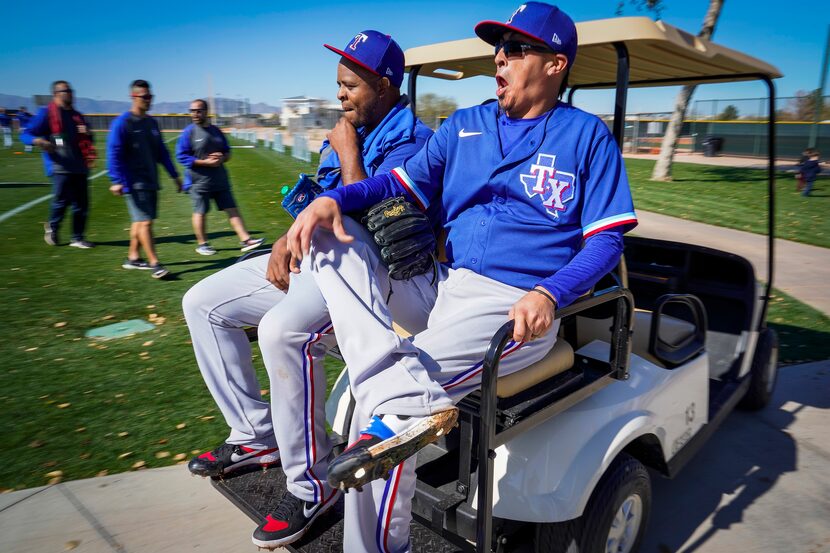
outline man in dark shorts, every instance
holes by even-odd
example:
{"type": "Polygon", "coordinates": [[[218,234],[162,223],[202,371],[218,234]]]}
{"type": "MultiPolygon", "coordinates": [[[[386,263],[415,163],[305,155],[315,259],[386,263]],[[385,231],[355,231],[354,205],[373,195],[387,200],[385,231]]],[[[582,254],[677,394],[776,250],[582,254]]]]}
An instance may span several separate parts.
{"type": "Polygon", "coordinates": [[[157,164],[161,163],[175,182],[178,192],[182,191],[182,182],[173,164],[155,119],[147,114],[153,99],[148,81],[136,80],[131,85],[132,108],[113,121],[108,138],[107,147],[108,168],[111,181],[110,191],[116,195],[124,195],[132,221],[128,257],[121,266],[126,269],[136,269],[151,270],[153,278],[162,278],[170,272],[160,263],[155,251],[152,229],[153,220],[157,217],[158,192],[160,188],[157,164]],[[139,256],[139,245],[147,256],[146,262],[139,256]]]}
{"type": "Polygon", "coordinates": [[[230,149],[226,138],[220,129],[210,123],[208,117],[208,103],[204,100],[198,99],[191,102],[190,112],[193,123],[185,128],[177,141],[176,158],[187,170],[185,175],[184,190],[190,194],[193,206],[192,223],[198,246],[195,251],[202,255],[212,255],[217,252],[207,241],[205,226],[206,215],[209,210],[211,200],[215,201],[217,208],[226,212],[231,226],[239,238],[242,253],[256,248],[262,244],[264,239],[251,237],[244,224],[231,191],[229,177],[224,165],[230,158],[230,149]]]}

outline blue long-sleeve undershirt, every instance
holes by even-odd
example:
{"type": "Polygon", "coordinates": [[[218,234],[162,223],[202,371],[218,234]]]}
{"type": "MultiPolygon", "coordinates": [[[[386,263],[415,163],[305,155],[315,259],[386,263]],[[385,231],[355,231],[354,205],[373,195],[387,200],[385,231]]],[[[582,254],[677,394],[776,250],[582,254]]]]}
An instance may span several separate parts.
{"type": "Polygon", "coordinates": [[[551,276],[541,281],[536,285],[542,287],[549,291],[556,300],[559,307],[565,307],[591,289],[601,278],[612,270],[618,263],[623,251],[623,234],[619,227],[615,227],[590,236],[585,242],[584,247],[563,267],[551,276]]]}

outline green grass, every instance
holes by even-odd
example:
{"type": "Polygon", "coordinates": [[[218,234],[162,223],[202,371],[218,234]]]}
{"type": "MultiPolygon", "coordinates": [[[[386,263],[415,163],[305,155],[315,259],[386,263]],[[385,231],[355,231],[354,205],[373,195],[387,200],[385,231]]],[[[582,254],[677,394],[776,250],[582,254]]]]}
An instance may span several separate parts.
{"type": "Polygon", "coordinates": [[[778,333],[780,344],[780,362],[787,364],[802,362],[830,359],[830,318],[822,313],[780,291],[773,289],[772,299],[769,305],[767,316],[768,325],[778,333]]]}
{"type": "MultiPolygon", "coordinates": [[[[42,223],[47,217],[48,201],[0,222],[0,292],[3,298],[0,383],[0,418],[3,422],[3,444],[8,452],[0,466],[0,489],[46,485],[49,473],[60,470],[66,480],[131,470],[134,466],[157,467],[176,463],[175,457],[218,444],[227,434],[226,427],[197,370],[180,306],[181,297],[193,283],[232,263],[239,253],[236,239],[222,214],[212,211],[208,217],[209,238],[220,254],[206,258],[194,253],[189,197],[176,194],[172,184],[165,176],[156,234],[160,258],[175,275],[168,281],[155,281],[145,272],[125,271],[119,267],[126,254],[129,220],[123,199],[109,195],[106,177],[100,177],[91,184],[92,203],[88,237],[99,245],[89,252],[66,247],[48,248],[42,241],[42,223]],[[95,342],[83,337],[88,329],[117,321],[136,318],[147,319],[155,314],[156,329],[145,334],[106,342],[95,342]]],[[[279,205],[281,185],[294,183],[299,172],[314,171],[312,166],[266,150],[236,149],[229,167],[236,197],[251,232],[272,240],[286,229],[290,220],[279,205]]],[[[781,294],[770,307],[770,321],[781,334],[784,362],[830,357],[830,320],[804,305],[781,294]]],[[[43,176],[40,155],[0,150],[0,182],[48,182],[43,176]]],[[[0,186],[0,214],[48,193],[48,186],[0,186]]],[[[254,347],[261,387],[267,388],[267,377],[254,347]]],[[[64,241],[69,228],[67,219],[62,226],[64,241]]],[[[330,379],[341,365],[331,365],[330,379]]]]}
{"type": "MultiPolygon", "coordinates": [[[[649,180],[655,161],[626,158],[626,165],[637,210],[653,211],[680,218],[762,234],[767,232],[767,172],[760,170],[678,163],[673,165],[673,182],[654,182],[649,180]]],[[[830,217],[826,216],[830,208],[830,179],[820,177],[810,198],[802,197],[795,189],[794,174],[779,172],[776,177],[776,235],[780,238],[830,248],[830,217]]]]}
{"type": "MultiPolygon", "coordinates": [[[[172,464],[173,456],[220,443],[227,429],[197,370],[180,306],[182,294],[198,280],[232,263],[239,253],[238,242],[223,213],[210,212],[207,229],[219,255],[204,257],[194,253],[189,196],[176,194],[174,184],[165,176],[155,231],[160,258],[175,275],[169,280],[156,281],[146,272],[127,272],[119,267],[127,252],[129,219],[123,199],[111,196],[105,176],[92,181],[88,238],[99,245],[93,250],[84,251],[64,246],[50,249],[42,241],[42,222],[47,219],[48,200],[0,223],[0,291],[3,297],[2,335],[2,369],[0,373],[0,417],[4,422],[4,447],[22,454],[6,455],[0,467],[0,488],[19,488],[46,484],[46,473],[60,470],[66,480],[94,476],[102,470],[113,472],[128,470],[142,460],[149,467],[172,464]],[[146,319],[155,313],[156,330],[129,338],[98,343],[84,338],[85,330],[117,321],[136,318],[146,319]]],[[[265,149],[235,149],[229,167],[236,197],[251,233],[272,239],[286,230],[291,221],[280,206],[280,186],[294,183],[299,172],[312,172],[314,167],[265,149]]],[[[39,154],[18,155],[4,149],[0,154],[0,181],[46,182],[39,154]]],[[[0,213],[50,192],[47,186],[0,186],[0,213]]],[[[68,239],[69,217],[62,223],[62,241],[68,239]]],[[[266,389],[268,380],[258,359],[260,381],[266,389]]]]}

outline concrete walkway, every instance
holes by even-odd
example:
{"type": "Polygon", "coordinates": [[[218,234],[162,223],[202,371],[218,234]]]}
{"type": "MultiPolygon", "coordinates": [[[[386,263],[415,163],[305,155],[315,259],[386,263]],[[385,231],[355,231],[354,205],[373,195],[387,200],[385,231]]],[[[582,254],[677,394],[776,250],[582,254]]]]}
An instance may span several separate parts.
{"type": "MultiPolygon", "coordinates": [[[[707,157],[700,153],[689,153],[679,152],[675,154],[674,163],[690,163],[694,164],[732,167],[767,170],[768,165],[768,160],[765,158],[749,157],[723,156],[707,157]]],[[[776,161],[776,169],[780,171],[796,171],[798,167],[797,161],[790,159],[780,159],[776,161]]],[[[660,155],[652,154],[624,154],[624,158],[653,160],[657,160],[660,155]]],[[[822,164],[822,174],[826,175],[830,175],[830,165],[826,164],[822,164]]]]}
{"type": "MultiPolygon", "coordinates": [[[[830,432],[830,360],[783,368],[772,403],[759,413],[735,412],[676,479],[670,481],[653,474],[653,511],[642,553],[778,553],[782,551],[830,553],[830,432]]],[[[256,552],[249,538],[255,525],[214,489],[207,480],[191,477],[183,465],[77,481],[0,495],[0,551],[7,553],[55,553],[72,550],[87,553],[154,553],[170,551],[197,551],[207,553],[256,552]]]]}
{"type": "Polygon", "coordinates": [[[191,476],[184,465],[74,481],[0,495],[0,551],[7,553],[55,553],[72,550],[87,553],[124,553],[180,551],[220,552],[257,551],[251,542],[252,521],[214,490],[208,480],[191,476]]]}
{"type": "MultiPolygon", "coordinates": [[[[631,234],[641,236],[700,245],[740,255],[751,262],[756,272],[756,278],[767,281],[767,240],[766,236],[680,219],[645,211],[638,211],[639,224],[631,234]]],[[[830,249],[785,240],[775,239],[775,263],[773,285],[793,297],[830,316],[830,249]]]]}

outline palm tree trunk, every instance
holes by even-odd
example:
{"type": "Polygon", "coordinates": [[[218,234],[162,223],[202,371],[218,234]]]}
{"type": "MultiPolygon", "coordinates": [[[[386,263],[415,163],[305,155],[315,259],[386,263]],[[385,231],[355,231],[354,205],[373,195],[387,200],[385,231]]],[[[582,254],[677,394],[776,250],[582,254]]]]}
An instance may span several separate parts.
{"type": "MultiPolygon", "coordinates": [[[[690,99],[696,87],[692,85],[687,85],[682,88],[676,99],[675,107],[662,141],[659,157],[651,175],[651,180],[662,181],[670,181],[672,177],[672,163],[680,132],[690,99]]],[[[709,40],[713,34],[725,0],[711,0],[701,30],[698,34],[699,37],[709,40]]]]}

